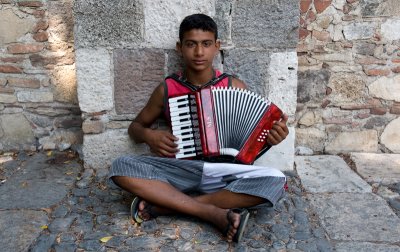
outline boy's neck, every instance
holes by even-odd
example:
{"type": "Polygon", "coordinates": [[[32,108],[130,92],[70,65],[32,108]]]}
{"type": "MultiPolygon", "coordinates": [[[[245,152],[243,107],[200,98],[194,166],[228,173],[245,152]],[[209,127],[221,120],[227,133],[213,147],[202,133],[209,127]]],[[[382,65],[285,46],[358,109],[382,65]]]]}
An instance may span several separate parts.
{"type": "Polygon", "coordinates": [[[184,77],[185,77],[187,81],[196,86],[202,86],[202,85],[207,83],[213,78],[215,73],[214,72],[213,68],[211,68],[204,71],[199,72],[197,71],[191,71],[186,69],[184,72],[184,77]]]}

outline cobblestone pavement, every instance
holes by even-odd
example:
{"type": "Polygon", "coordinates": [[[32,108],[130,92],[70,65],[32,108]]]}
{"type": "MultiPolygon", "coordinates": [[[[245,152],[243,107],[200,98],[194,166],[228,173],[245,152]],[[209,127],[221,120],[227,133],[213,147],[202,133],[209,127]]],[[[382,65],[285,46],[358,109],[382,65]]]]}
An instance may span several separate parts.
{"type": "MultiPolygon", "coordinates": [[[[400,225],[399,214],[400,210],[399,183],[377,184],[372,181],[368,184],[352,170],[357,163],[348,162],[350,167],[338,156],[322,156],[296,157],[296,170],[285,172],[288,178],[289,190],[285,197],[273,208],[266,208],[251,210],[251,216],[243,240],[238,244],[226,242],[219,232],[211,226],[193,218],[182,216],[159,217],[143,223],[139,226],[131,222],[129,215],[129,206],[133,196],[115,187],[109,186],[103,178],[90,169],[85,170],[72,152],[59,153],[5,154],[1,156],[0,175],[0,244],[2,251],[188,251],[400,251],[400,225]],[[341,167],[337,163],[346,165],[345,172],[337,171],[331,167],[341,167]],[[323,181],[328,176],[334,177],[332,181],[323,181]],[[321,172],[320,167],[330,168],[321,172]]],[[[400,176],[400,162],[394,165],[395,173],[400,176]]]]}

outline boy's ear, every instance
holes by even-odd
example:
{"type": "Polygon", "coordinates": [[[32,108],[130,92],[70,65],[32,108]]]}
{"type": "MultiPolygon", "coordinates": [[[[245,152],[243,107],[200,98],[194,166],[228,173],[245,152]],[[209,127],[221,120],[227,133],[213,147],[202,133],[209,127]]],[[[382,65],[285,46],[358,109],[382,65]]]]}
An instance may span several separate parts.
{"type": "Polygon", "coordinates": [[[217,39],[215,43],[216,46],[218,50],[220,49],[221,45],[221,43],[219,39],[217,39]]]}
{"type": "Polygon", "coordinates": [[[179,55],[181,55],[181,44],[178,40],[178,42],[176,42],[176,49],[179,55]]]}

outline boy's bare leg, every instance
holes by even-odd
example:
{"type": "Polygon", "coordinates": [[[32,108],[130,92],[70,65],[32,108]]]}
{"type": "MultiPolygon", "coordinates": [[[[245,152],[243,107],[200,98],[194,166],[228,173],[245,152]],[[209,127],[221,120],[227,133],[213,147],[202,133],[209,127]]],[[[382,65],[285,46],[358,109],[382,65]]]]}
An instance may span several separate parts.
{"type": "MultiPolygon", "coordinates": [[[[249,205],[243,205],[231,204],[236,200],[239,202],[248,198],[248,203],[252,203],[257,201],[256,197],[242,194],[238,194],[237,198],[228,199],[224,199],[226,202],[223,207],[219,207],[210,202],[216,202],[229,195],[234,197],[235,194],[225,190],[215,193],[210,196],[200,196],[195,199],[181,192],[169,184],[164,182],[159,181],[126,177],[120,177],[113,177],[114,182],[124,189],[142,198],[161,209],[164,208],[177,212],[197,217],[213,224],[222,231],[231,223],[231,227],[227,235],[228,240],[231,241],[238,228],[240,222],[240,218],[239,214],[233,213],[227,219],[227,206],[240,207],[251,206],[249,205]]],[[[256,203],[251,205],[256,205],[260,203],[256,203]]]]}

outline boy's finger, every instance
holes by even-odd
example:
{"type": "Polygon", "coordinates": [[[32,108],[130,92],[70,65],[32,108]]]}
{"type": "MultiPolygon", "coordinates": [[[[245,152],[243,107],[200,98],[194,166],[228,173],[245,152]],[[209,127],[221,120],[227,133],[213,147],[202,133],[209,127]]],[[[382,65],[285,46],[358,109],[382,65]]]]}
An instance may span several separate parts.
{"type": "Polygon", "coordinates": [[[288,119],[288,115],[287,114],[283,114],[280,121],[281,122],[285,124],[287,123],[288,119]]]}

